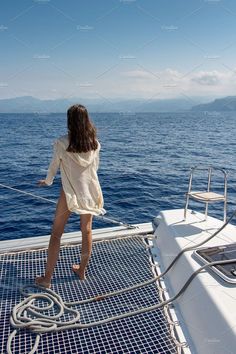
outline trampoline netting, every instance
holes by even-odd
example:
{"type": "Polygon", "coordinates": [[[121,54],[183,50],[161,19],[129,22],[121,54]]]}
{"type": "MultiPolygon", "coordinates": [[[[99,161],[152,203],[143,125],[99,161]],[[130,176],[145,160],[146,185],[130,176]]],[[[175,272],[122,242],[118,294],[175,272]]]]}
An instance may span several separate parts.
{"type": "MultiPolygon", "coordinates": [[[[80,252],[80,245],[70,245],[62,246],[59,260],[56,267],[52,285],[52,290],[59,294],[64,301],[76,301],[121,289],[149,279],[153,277],[149,252],[145,246],[144,240],[137,236],[130,238],[114,239],[107,241],[94,242],[92,256],[87,274],[87,280],[81,283],[71,270],[71,264],[79,262],[80,252]]],[[[67,330],[60,332],[43,334],[41,338],[37,353],[127,353],[163,353],[168,354],[177,352],[176,346],[170,334],[169,327],[163,309],[160,309],[91,328],[67,330]]],[[[7,339],[12,331],[9,321],[12,308],[24,298],[19,291],[19,285],[33,283],[35,276],[43,274],[47,253],[47,249],[0,254],[0,272],[1,276],[0,297],[0,352],[5,354],[7,339]]],[[[92,322],[141,308],[153,305],[160,301],[158,289],[155,284],[151,285],[96,302],[77,306],[80,312],[82,323],[92,322]]],[[[12,349],[13,353],[26,353],[32,349],[36,335],[24,329],[19,331],[13,343],[12,349]]]]}

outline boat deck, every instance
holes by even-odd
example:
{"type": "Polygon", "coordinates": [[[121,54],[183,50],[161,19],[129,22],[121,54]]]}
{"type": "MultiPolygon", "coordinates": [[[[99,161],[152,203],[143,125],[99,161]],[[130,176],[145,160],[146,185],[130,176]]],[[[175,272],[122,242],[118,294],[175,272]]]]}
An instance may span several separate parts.
{"type": "MultiPolygon", "coordinates": [[[[107,229],[106,233],[96,231],[91,262],[88,269],[87,280],[82,282],[71,272],[71,265],[79,261],[81,248],[79,243],[74,245],[76,233],[67,234],[61,249],[52,284],[52,290],[59,294],[64,301],[74,301],[81,300],[124,288],[152,278],[155,274],[147,239],[139,235],[135,235],[134,230],[126,230],[126,234],[119,227],[107,229]]],[[[60,332],[43,334],[41,338],[37,353],[166,353],[177,353],[177,347],[163,309],[159,309],[112,322],[91,328],[67,330],[60,332]]],[[[0,269],[1,278],[0,297],[0,352],[5,354],[7,339],[12,331],[9,321],[11,312],[14,306],[25,298],[19,293],[19,287],[26,284],[33,284],[35,276],[43,274],[46,260],[48,235],[43,237],[26,239],[13,242],[1,242],[0,269]],[[34,249],[33,245],[39,247],[34,249]]],[[[157,283],[151,285],[100,301],[85,304],[78,307],[81,315],[81,323],[87,323],[157,304],[160,300],[157,283]]],[[[25,353],[30,351],[34,344],[35,334],[28,330],[21,329],[13,342],[12,353],[25,353]]],[[[144,224],[139,230],[141,234],[152,230],[150,224],[144,224]]],[[[77,232],[78,240],[81,236],[77,232]]]]}
{"type": "MultiPolygon", "coordinates": [[[[220,354],[224,353],[231,354],[235,354],[236,340],[236,288],[235,284],[228,283],[214,273],[212,269],[206,269],[197,275],[197,276],[185,291],[174,303],[175,311],[180,322],[185,330],[185,336],[193,354],[220,354]]],[[[199,242],[204,241],[222,227],[224,221],[208,216],[207,221],[202,213],[188,211],[186,220],[184,220],[184,209],[162,211],[158,217],[159,224],[155,233],[157,237],[155,241],[157,252],[157,259],[162,271],[165,270],[177,254],[185,248],[191,246],[196,249],[199,242]]],[[[168,288],[170,297],[176,294],[194,272],[203,264],[194,254],[193,250],[190,251],[185,252],[168,273],[165,277],[165,283],[168,288]]],[[[228,224],[220,233],[199,248],[210,247],[214,247],[222,245],[235,243],[236,237],[236,226],[232,224],[228,224]]]]}

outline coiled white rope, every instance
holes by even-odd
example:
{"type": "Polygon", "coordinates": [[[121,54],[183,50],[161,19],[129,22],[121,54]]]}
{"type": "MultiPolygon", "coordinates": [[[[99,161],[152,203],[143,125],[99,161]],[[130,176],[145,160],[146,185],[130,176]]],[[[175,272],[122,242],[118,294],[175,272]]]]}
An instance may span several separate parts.
{"type": "MultiPolygon", "coordinates": [[[[63,330],[76,329],[83,329],[109,323],[113,321],[159,309],[176,300],[187,288],[196,276],[203,270],[208,267],[227,264],[236,263],[236,259],[230,260],[216,261],[204,265],[194,272],[175,296],[152,306],[151,306],[101,320],[88,323],[85,324],[79,323],[80,318],[80,314],[78,310],[71,308],[72,305],[80,305],[87,302],[87,300],[70,303],[71,302],[63,302],[62,298],[56,293],[50,289],[46,289],[46,293],[27,294],[25,291],[26,287],[22,289],[22,293],[27,297],[13,308],[10,320],[12,327],[16,328],[9,337],[7,343],[7,354],[13,354],[11,349],[13,341],[17,333],[17,329],[26,328],[37,334],[34,345],[29,354],[35,353],[40,342],[40,335],[44,333],[53,332],[58,332],[63,330]],[[55,305],[58,309],[58,314],[50,316],[41,312],[54,308],[55,305]],[[59,321],[60,317],[67,313],[74,315],[73,319],[66,321],[59,321]],[[47,301],[49,305],[41,307],[34,304],[34,301],[39,299],[47,301]],[[32,318],[32,315],[37,317],[32,318]]],[[[95,297],[92,301],[97,301],[99,297],[95,297]]]]}

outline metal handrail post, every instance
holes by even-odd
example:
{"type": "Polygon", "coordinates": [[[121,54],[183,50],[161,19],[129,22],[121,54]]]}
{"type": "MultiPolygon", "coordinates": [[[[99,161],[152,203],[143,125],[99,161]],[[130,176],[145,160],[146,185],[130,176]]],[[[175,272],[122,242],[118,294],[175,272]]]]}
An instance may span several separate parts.
{"type": "Polygon", "coordinates": [[[224,222],[226,222],[227,216],[227,172],[225,171],[223,171],[224,175],[224,199],[225,197],[224,202],[224,222]]]}
{"type": "MultiPolygon", "coordinates": [[[[207,192],[210,192],[211,183],[212,167],[209,167],[208,172],[208,181],[207,188],[207,192]]],[[[210,203],[206,202],[205,213],[205,220],[207,220],[208,210],[208,204],[210,203]]]]}
{"type": "Polygon", "coordinates": [[[191,168],[190,171],[190,176],[189,181],[188,192],[186,194],[186,200],[184,212],[184,219],[186,219],[187,212],[189,201],[189,194],[191,191],[192,186],[193,172],[195,168],[191,168]]]}

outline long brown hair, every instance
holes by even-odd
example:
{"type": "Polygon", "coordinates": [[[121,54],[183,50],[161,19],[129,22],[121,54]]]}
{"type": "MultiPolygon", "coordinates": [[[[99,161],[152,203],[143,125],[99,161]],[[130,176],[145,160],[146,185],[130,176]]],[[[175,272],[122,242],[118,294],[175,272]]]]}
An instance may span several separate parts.
{"type": "Polygon", "coordinates": [[[67,112],[67,123],[69,143],[67,150],[69,152],[75,152],[80,153],[98,149],[98,143],[96,139],[96,129],[89,117],[87,109],[83,105],[77,104],[70,107],[67,112]]]}

